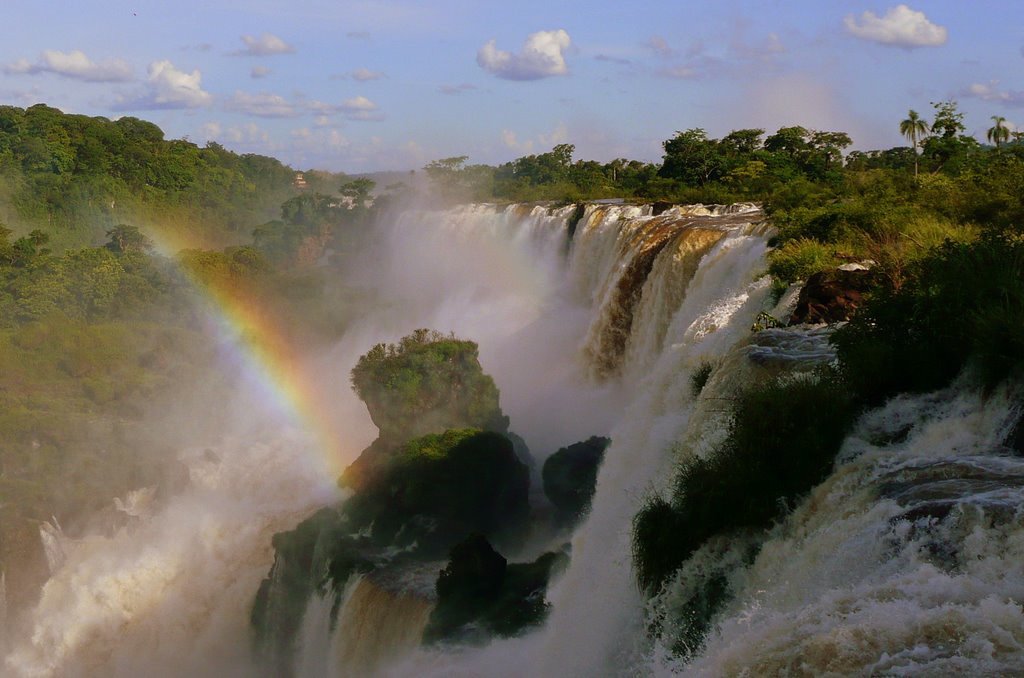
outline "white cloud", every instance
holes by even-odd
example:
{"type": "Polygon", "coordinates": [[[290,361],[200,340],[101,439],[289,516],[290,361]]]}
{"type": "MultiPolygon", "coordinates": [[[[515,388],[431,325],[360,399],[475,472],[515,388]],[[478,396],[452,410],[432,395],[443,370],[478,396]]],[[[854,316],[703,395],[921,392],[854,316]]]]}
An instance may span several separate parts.
{"type": "Polygon", "coordinates": [[[351,77],[356,80],[362,82],[376,80],[386,77],[384,73],[379,71],[374,71],[364,68],[359,68],[350,73],[351,77]]]}
{"type": "Polygon", "coordinates": [[[348,120],[365,121],[379,121],[384,119],[383,113],[379,111],[379,107],[374,102],[363,96],[358,96],[343,101],[339,109],[345,116],[348,120]]]}
{"type": "Polygon", "coordinates": [[[118,110],[184,109],[205,107],[212,103],[213,97],[201,88],[201,72],[197,69],[189,73],[179,70],[167,59],[151,63],[148,69],[147,85],[148,91],[132,99],[122,99],[113,107],[118,110]]]}
{"type": "Polygon", "coordinates": [[[119,59],[112,59],[101,62],[94,62],[83,52],[79,50],[64,52],[53,50],[45,50],[34,64],[23,58],[4,67],[4,72],[11,74],[28,74],[51,73],[68,78],[91,82],[121,82],[133,80],[133,69],[126,61],[119,59]]]}
{"type": "Polygon", "coordinates": [[[566,74],[568,70],[563,53],[571,46],[571,38],[565,30],[560,29],[552,31],[540,31],[529,35],[519,53],[515,54],[497,49],[493,39],[478,50],[477,62],[480,67],[498,77],[511,80],[532,80],[566,74]]]}
{"type": "Polygon", "coordinates": [[[999,81],[993,80],[988,83],[974,83],[962,90],[961,95],[967,97],[980,99],[986,101],[1001,103],[1007,106],[1016,107],[1024,107],[1024,91],[1003,90],[999,89],[999,81]]]}
{"type": "Polygon", "coordinates": [[[312,130],[307,127],[292,130],[291,135],[294,146],[301,151],[318,151],[329,150],[338,151],[347,148],[352,144],[339,130],[328,130],[322,129],[312,130]]]}
{"type": "Polygon", "coordinates": [[[280,38],[270,33],[265,33],[258,37],[250,35],[244,35],[240,37],[247,48],[234,53],[235,55],[248,56],[267,56],[292,53],[295,51],[293,47],[280,38]]]}
{"type": "Polygon", "coordinates": [[[239,144],[245,144],[249,146],[257,145],[265,147],[270,147],[270,135],[264,130],[254,123],[248,123],[243,125],[230,127],[226,130],[225,135],[226,140],[232,143],[239,144]]]}
{"type": "Polygon", "coordinates": [[[533,150],[533,142],[529,140],[520,142],[515,131],[504,129],[501,133],[501,139],[503,144],[508,148],[518,152],[529,153],[533,150]]]}
{"type": "Polygon", "coordinates": [[[268,67],[262,66],[254,66],[251,70],[250,74],[251,78],[256,79],[261,79],[266,77],[270,75],[272,71],[268,67]]]}
{"type": "Polygon", "coordinates": [[[226,109],[231,111],[259,117],[272,118],[280,118],[295,117],[301,114],[301,110],[297,106],[278,95],[266,93],[253,94],[237,91],[225,105],[226,109]]]}
{"type": "Polygon", "coordinates": [[[223,134],[223,129],[220,123],[216,121],[209,121],[200,126],[199,137],[206,141],[214,140],[221,137],[223,134]]]}
{"type": "Polygon", "coordinates": [[[501,140],[504,146],[519,153],[528,154],[533,153],[535,149],[540,149],[540,152],[545,152],[559,144],[566,143],[569,138],[568,128],[564,123],[560,123],[549,133],[539,133],[535,139],[528,139],[520,140],[514,131],[505,129],[501,133],[501,140]]]}
{"type": "Polygon", "coordinates": [[[844,21],[847,31],[856,37],[885,45],[909,48],[941,46],[946,43],[948,36],[947,29],[931,22],[923,12],[910,9],[907,5],[901,4],[886,11],[885,15],[880,17],[870,11],[863,12],[858,20],[854,15],[848,15],[844,21]]]}

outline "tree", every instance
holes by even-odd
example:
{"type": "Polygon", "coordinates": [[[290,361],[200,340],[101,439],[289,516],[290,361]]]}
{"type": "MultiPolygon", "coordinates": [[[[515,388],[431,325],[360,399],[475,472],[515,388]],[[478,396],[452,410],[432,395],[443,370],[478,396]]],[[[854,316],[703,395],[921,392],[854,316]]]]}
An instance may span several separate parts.
{"type": "Polygon", "coordinates": [[[915,179],[918,175],[918,140],[929,132],[929,126],[927,122],[921,118],[917,112],[911,109],[908,114],[908,118],[900,123],[900,133],[911,141],[914,154],[914,169],[915,179]]]}
{"type": "Polygon", "coordinates": [[[719,141],[708,138],[704,128],[694,128],[676,134],[673,138],[662,143],[665,150],[663,165],[657,174],[662,177],[680,180],[685,184],[691,186],[697,185],[703,186],[720,178],[724,169],[724,162],[718,147],[719,141]]]}
{"type": "Polygon", "coordinates": [[[933,171],[941,170],[955,176],[970,167],[972,160],[980,149],[980,145],[976,139],[965,134],[964,114],[958,111],[956,101],[944,101],[932,103],[935,110],[935,116],[931,126],[931,134],[922,145],[922,156],[930,158],[933,164],[933,171]]]}
{"type": "Polygon", "coordinates": [[[351,209],[359,209],[367,207],[372,198],[372,192],[376,185],[374,181],[364,177],[354,179],[343,184],[339,187],[339,192],[346,201],[351,209]]]}
{"type": "Polygon", "coordinates": [[[772,153],[780,152],[795,158],[804,154],[809,148],[808,139],[811,133],[805,128],[801,126],[782,127],[774,134],[766,138],[764,144],[764,149],[772,153]]]}
{"type": "Polygon", "coordinates": [[[822,158],[823,162],[822,174],[827,174],[834,163],[839,163],[842,158],[842,150],[852,144],[852,138],[844,132],[836,132],[816,131],[811,134],[810,145],[815,150],[815,155],[822,158]]]}
{"type": "Polygon", "coordinates": [[[1006,119],[1002,116],[995,115],[991,117],[995,125],[987,131],[987,140],[994,143],[998,149],[1003,142],[1008,142],[1010,137],[1010,131],[1005,125],[1006,119]]]}
{"type": "Polygon", "coordinates": [[[154,248],[151,240],[140,232],[137,227],[125,224],[120,224],[106,232],[108,240],[104,247],[113,253],[121,253],[138,252],[142,253],[149,252],[154,248]]]}
{"type": "Polygon", "coordinates": [[[754,128],[755,129],[742,129],[733,131],[721,139],[721,145],[731,153],[739,155],[750,155],[761,146],[761,138],[764,134],[766,130],[754,128]]]}

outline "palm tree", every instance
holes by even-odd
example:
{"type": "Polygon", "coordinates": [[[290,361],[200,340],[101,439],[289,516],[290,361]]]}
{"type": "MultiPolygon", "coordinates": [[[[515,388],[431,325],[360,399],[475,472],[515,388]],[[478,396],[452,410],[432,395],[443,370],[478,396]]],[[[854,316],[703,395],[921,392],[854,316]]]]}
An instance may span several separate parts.
{"type": "Polygon", "coordinates": [[[911,109],[908,114],[908,118],[900,123],[900,133],[911,141],[915,157],[915,180],[918,175],[918,155],[917,150],[919,138],[925,136],[929,131],[929,126],[927,122],[919,117],[918,113],[911,109]]]}
{"type": "Polygon", "coordinates": [[[995,144],[997,149],[999,148],[1001,143],[1009,141],[1010,135],[1010,131],[1004,124],[1006,120],[1003,116],[994,115],[990,118],[995,122],[994,126],[987,131],[987,139],[995,144]]]}

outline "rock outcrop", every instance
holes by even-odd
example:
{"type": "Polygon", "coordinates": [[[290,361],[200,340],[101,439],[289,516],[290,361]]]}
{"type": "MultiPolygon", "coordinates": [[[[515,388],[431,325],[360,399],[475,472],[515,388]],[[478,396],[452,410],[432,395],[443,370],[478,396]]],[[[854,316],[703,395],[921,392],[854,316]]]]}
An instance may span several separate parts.
{"type": "Polygon", "coordinates": [[[439,575],[436,585],[438,599],[424,633],[424,642],[475,641],[493,636],[510,637],[543,621],[549,608],[544,596],[551,576],[566,564],[568,557],[563,553],[547,552],[531,563],[508,563],[482,535],[476,534],[452,548],[449,561],[439,575]]]}
{"type": "Polygon", "coordinates": [[[595,490],[597,473],[605,451],[611,441],[607,438],[596,436],[560,449],[553,454],[545,461],[542,473],[544,492],[556,509],[555,518],[556,522],[565,525],[574,523],[588,508],[595,490]]]}
{"type": "Polygon", "coordinates": [[[857,268],[847,269],[842,268],[831,271],[822,271],[811,275],[801,290],[796,306],[789,320],[789,325],[802,324],[830,324],[848,320],[864,300],[864,294],[870,288],[869,271],[862,266],[857,268]]]}

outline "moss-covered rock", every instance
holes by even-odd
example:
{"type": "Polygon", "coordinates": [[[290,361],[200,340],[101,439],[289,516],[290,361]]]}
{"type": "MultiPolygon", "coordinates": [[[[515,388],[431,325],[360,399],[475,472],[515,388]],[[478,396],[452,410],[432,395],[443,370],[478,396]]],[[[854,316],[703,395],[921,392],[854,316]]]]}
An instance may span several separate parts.
{"type": "Polygon", "coordinates": [[[544,463],[542,473],[544,492],[556,509],[555,519],[560,523],[567,524],[574,522],[588,509],[595,490],[597,473],[605,452],[611,441],[604,437],[594,436],[585,441],[579,442],[560,449],[549,457],[544,463]]]}
{"type": "Polygon", "coordinates": [[[415,542],[421,550],[441,549],[442,553],[470,533],[478,532],[493,537],[513,532],[522,525],[528,516],[529,471],[517,458],[511,442],[505,435],[473,429],[456,429],[415,438],[399,448],[381,468],[346,505],[345,510],[356,528],[370,528],[374,543],[405,547],[415,542]]]}
{"type": "Polygon", "coordinates": [[[483,372],[479,362],[477,344],[421,328],[394,344],[378,344],[360,358],[351,374],[353,388],[366,405],[372,420],[379,430],[379,436],[342,474],[338,484],[358,492],[370,484],[373,477],[388,467],[400,446],[414,438],[451,429],[471,428],[502,433],[508,433],[508,417],[501,412],[498,390],[490,376],[483,372]]]}
{"type": "Polygon", "coordinates": [[[436,585],[438,600],[424,633],[424,643],[455,641],[482,641],[492,636],[510,637],[543,621],[549,608],[544,596],[552,574],[565,566],[569,558],[563,553],[545,553],[532,563],[508,563],[482,535],[476,534],[452,548],[449,562],[439,575],[436,585]]]}
{"type": "Polygon", "coordinates": [[[453,428],[476,428],[504,433],[508,428],[508,418],[502,413],[499,403],[499,392],[492,378],[483,371],[479,362],[477,344],[421,328],[395,344],[378,344],[360,358],[351,374],[352,383],[356,392],[366,404],[374,424],[378,426],[381,438],[391,443],[399,443],[412,438],[453,428]]]}

